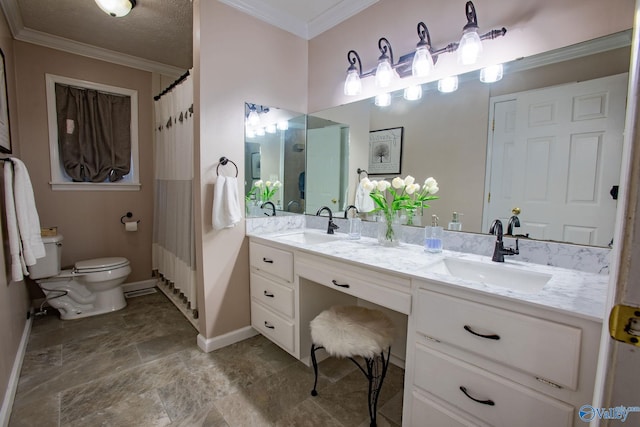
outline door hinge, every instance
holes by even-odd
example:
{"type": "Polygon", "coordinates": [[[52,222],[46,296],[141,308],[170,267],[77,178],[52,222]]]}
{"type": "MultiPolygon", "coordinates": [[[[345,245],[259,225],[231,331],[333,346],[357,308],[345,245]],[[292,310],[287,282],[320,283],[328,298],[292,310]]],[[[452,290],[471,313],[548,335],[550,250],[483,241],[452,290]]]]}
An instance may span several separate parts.
{"type": "Polygon", "coordinates": [[[491,193],[489,192],[488,194],[487,203],[490,203],[491,197],[491,193]]]}
{"type": "Polygon", "coordinates": [[[635,307],[618,304],[612,308],[609,318],[609,330],[611,337],[616,340],[634,345],[640,347],[640,307],[635,307]]]}

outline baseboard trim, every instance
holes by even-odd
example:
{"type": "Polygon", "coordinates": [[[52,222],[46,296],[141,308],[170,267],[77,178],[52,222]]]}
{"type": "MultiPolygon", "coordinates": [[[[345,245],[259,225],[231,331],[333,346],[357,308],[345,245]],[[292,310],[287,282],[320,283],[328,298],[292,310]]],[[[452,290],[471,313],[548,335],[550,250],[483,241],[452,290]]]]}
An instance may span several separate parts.
{"type": "Polygon", "coordinates": [[[205,338],[201,333],[197,337],[197,344],[200,349],[207,353],[215,350],[258,335],[258,332],[250,326],[245,327],[213,338],[205,338]]]}
{"type": "Polygon", "coordinates": [[[136,282],[126,283],[122,285],[123,292],[127,292],[145,289],[150,288],[157,286],[158,280],[156,279],[147,279],[149,280],[138,281],[136,282]]]}
{"type": "Polygon", "coordinates": [[[15,397],[18,385],[20,373],[25,354],[32,325],[33,317],[30,316],[25,325],[19,347],[16,355],[2,406],[0,410],[0,426],[7,427],[9,423],[11,412],[15,397]]]}

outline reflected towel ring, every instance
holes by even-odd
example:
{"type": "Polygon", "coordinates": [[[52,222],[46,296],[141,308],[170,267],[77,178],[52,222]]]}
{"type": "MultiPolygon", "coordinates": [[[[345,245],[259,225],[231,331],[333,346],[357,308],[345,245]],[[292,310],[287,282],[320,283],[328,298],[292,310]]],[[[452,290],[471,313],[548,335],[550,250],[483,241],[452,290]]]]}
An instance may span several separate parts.
{"type": "Polygon", "coordinates": [[[359,178],[363,172],[368,178],[368,172],[366,170],[359,168],[358,167],[357,171],[359,178]]]}
{"type": "Polygon", "coordinates": [[[228,164],[228,162],[231,162],[234,166],[236,170],[236,178],[238,175],[238,168],[236,164],[231,160],[225,157],[222,157],[219,159],[219,163],[216,169],[216,173],[219,177],[219,169],[220,165],[223,165],[224,166],[228,164]]]}
{"type": "MultiPolygon", "coordinates": [[[[120,222],[123,224],[125,224],[124,218],[132,218],[133,216],[132,212],[128,212],[120,218],[120,222]]],[[[141,220],[137,220],[136,223],[139,223],[140,221],[141,220]]]]}

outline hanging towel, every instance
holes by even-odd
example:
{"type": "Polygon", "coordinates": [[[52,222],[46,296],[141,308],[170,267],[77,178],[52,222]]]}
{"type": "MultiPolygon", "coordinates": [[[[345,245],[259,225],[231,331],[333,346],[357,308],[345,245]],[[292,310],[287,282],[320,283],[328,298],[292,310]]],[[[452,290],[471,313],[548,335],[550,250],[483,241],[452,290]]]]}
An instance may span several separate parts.
{"type": "Polygon", "coordinates": [[[358,183],[355,196],[355,201],[354,205],[355,205],[359,212],[364,213],[371,212],[375,207],[373,200],[370,196],[370,192],[364,189],[361,183],[358,183]]]}
{"type": "Polygon", "coordinates": [[[232,228],[239,223],[241,219],[241,211],[238,193],[238,181],[236,177],[228,177],[220,175],[218,178],[214,188],[214,195],[212,215],[213,219],[213,225],[214,229],[232,228]]]}
{"type": "Polygon", "coordinates": [[[30,266],[35,264],[37,258],[42,258],[46,255],[44,245],[41,236],[41,229],[32,186],[27,168],[22,161],[16,158],[10,158],[13,164],[15,180],[14,185],[15,210],[22,244],[23,256],[26,265],[30,266]]]}
{"type": "Polygon", "coordinates": [[[17,282],[23,280],[26,269],[22,255],[21,246],[16,215],[13,187],[13,172],[12,163],[4,163],[4,184],[5,202],[7,225],[11,261],[12,281],[17,282]]]}

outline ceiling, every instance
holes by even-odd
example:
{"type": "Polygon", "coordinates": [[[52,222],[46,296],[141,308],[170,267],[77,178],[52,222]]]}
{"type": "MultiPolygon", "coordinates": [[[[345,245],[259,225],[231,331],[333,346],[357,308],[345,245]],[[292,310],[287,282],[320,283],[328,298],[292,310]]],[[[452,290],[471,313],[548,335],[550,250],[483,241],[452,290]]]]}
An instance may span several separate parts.
{"type": "MultiPolygon", "coordinates": [[[[138,0],[134,9],[126,17],[114,18],[102,12],[93,0],[0,0],[0,4],[15,39],[63,50],[136,68],[176,77],[192,66],[192,0],[138,0]]],[[[323,32],[378,1],[374,0],[218,0],[223,3],[303,38],[310,39],[323,32]]]]}

